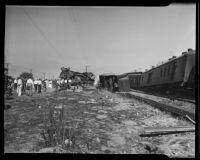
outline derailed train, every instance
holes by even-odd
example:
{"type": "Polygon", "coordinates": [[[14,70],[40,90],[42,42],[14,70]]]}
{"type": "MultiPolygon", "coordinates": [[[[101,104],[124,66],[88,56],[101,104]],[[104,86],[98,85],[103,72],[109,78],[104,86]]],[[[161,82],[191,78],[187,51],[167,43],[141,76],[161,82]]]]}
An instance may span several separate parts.
{"type": "Polygon", "coordinates": [[[153,87],[159,88],[168,89],[169,91],[175,88],[194,89],[195,81],[195,51],[191,49],[188,49],[188,52],[183,52],[181,56],[177,57],[178,58],[174,57],[173,58],[168,60],[167,62],[148,71],[143,73],[141,76],[140,81],[140,87],[152,88],[153,87]]]}
{"type": "Polygon", "coordinates": [[[138,89],[142,89],[157,90],[162,91],[173,94],[176,93],[176,94],[181,93],[187,91],[188,95],[194,96],[195,84],[195,50],[190,49],[189,48],[187,52],[183,52],[181,56],[177,57],[173,57],[166,62],[149,70],[142,73],[136,73],[126,74],[126,80],[125,78],[117,79],[119,88],[119,92],[121,87],[120,85],[126,86],[125,83],[130,83],[126,85],[131,87],[129,88],[138,89]],[[128,79],[130,81],[127,81],[127,77],[128,79]]]}

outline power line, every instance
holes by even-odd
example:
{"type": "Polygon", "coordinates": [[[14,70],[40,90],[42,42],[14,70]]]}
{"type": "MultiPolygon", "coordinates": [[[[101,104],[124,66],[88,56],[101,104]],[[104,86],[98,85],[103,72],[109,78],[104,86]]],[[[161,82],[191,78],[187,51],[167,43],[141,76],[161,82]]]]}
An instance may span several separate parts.
{"type": "Polygon", "coordinates": [[[53,45],[42,31],[38,26],[37,24],[36,26],[36,24],[33,20],[32,18],[24,8],[22,8],[27,17],[29,18],[32,23],[38,31],[43,37],[47,42],[57,53],[56,55],[57,55],[62,62],[64,62],[64,58],[62,57],[60,53],[53,45]]]}
{"type": "Polygon", "coordinates": [[[75,29],[77,39],[79,47],[83,53],[82,55],[85,55],[85,50],[83,46],[81,45],[83,44],[81,40],[80,32],[78,27],[80,26],[79,18],[78,17],[76,13],[76,9],[75,11],[72,7],[71,9],[71,13],[70,11],[69,14],[75,29]]]}
{"type": "Polygon", "coordinates": [[[86,67],[86,73],[87,73],[89,65],[84,66],[86,67]]]}

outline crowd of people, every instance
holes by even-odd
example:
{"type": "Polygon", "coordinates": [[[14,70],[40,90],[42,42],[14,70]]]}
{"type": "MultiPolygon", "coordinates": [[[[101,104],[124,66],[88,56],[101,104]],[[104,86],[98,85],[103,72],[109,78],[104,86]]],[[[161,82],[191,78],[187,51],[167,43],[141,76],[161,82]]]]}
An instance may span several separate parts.
{"type": "Polygon", "coordinates": [[[70,79],[63,79],[47,80],[49,79],[42,80],[41,78],[35,79],[32,78],[24,79],[20,77],[14,79],[12,83],[12,90],[14,90],[16,91],[18,96],[24,95],[32,96],[34,92],[39,94],[43,92],[46,92],[48,86],[50,88],[55,88],[57,90],[70,89],[72,84],[78,87],[79,83],[75,84],[77,83],[75,82],[70,79]]]}
{"type": "Polygon", "coordinates": [[[44,93],[45,91],[46,93],[47,83],[49,84],[49,81],[47,79],[43,80],[39,78],[40,79],[35,79],[29,78],[26,80],[23,79],[19,77],[15,79],[13,83],[13,89],[17,91],[18,96],[21,96],[23,94],[27,94],[28,96],[32,96],[33,93],[41,93],[43,88],[44,93]]]}
{"type": "Polygon", "coordinates": [[[56,89],[61,89],[59,90],[64,89],[70,89],[71,87],[72,80],[70,79],[57,79],[56,82],[56,89]]]}

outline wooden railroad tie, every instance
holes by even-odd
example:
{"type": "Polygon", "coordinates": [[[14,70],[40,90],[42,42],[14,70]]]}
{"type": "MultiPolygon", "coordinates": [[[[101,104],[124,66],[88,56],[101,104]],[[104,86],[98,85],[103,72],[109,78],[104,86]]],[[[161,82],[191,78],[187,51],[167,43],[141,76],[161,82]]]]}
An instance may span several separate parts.
{"type": "Polygon", "coordinates": [[[152,136],[162,135],[169,134],[173,134],[187,132],[195,132],[195,126],[183,126],[179,127],[148,127],[144,128],[144,132],[141,134],[140,135],[141,137],[152,136]]]}

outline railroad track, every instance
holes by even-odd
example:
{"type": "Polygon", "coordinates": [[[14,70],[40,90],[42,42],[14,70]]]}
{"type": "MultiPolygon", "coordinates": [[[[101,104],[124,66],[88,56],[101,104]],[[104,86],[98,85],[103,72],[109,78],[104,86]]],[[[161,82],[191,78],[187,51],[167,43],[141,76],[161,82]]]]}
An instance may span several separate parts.
{"type": "Polygon", "coordinates": [[[182,102],[187,102],[195,104],[195,100],[187,99],[180,98],[171,96],[157,94],[153,93],[149,93],[148,91],[148,93],[143,91],[138,90],[130,89],[130,91],[141,93],[151,95],[160,97],[167,98],[171,100],[171,99],[175,100],[184,101],[182,102]]]}
{"type": "Polygon", "coordinates": [[[123,96],[131,98],[135,98],[136,99],[144,102],[152,106],[161,110],[163,110],[179,116],[189,119],[192,123],[195,123],[195,111],[190,111],[192,110],[185,109],[179,106],[178,108],[178,106],[166,104],[158,101],[152,100],[151,98],[147,98],[143,96],[135,95],[133,93],[129,92],[120,92],[116,93],[119,94],[123,96]]]}

